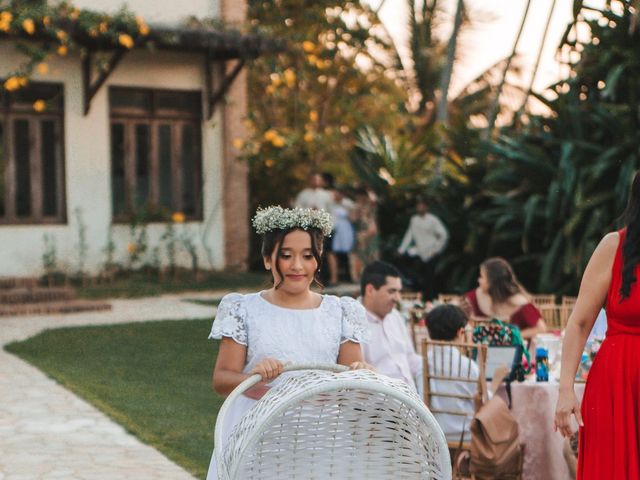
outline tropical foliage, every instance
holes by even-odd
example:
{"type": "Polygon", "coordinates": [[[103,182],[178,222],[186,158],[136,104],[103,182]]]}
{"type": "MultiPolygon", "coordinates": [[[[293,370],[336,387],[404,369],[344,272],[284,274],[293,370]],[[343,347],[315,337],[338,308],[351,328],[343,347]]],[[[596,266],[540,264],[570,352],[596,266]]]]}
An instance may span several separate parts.
{"type": "Polygon", "coordinates": [[[432,200],[432,210],[446,221],[452,237],[437,271],[443,290],[462,290],[474,284],[478,264],[489,256],[500,255],[510,259],[528,289],[574,294],[585,265],[602,234],[614,228],[625,203],[631,174],[640,164],[638,148],[640,50],[637,1],[611,0],[600,11],[574,1],[575,23],[569,27],[560,49],[568,54],[570,75],[540,95],[525,87],[520,93],[506,81],[508,73],[518,73],[517,40],[510,54],[453,96],[449,91],[448,78],[456,60],[456,38],[471,19],[462,1],[447,18],[455,27],[450,38],[436,36],[443,19],[437,0],[408,1],[411,61],[403,61],[379,24],[375,12],[354,2],[316,2],[312,8],[300,0],[284,0],[250,3],[255,23],[291,40],[290,50],[274,59],[262,59],[251,72],[251,91],[265,93],[252,98],[251,138],[241,146],[251,163],[253,204],[289,201],[311,169],[329,170],[343,180],[358,179],[378,193],[383,247],[390,255],[404,230],[416,195],[427,194],[432,200]],[[522,98],[543,104],[548,110],[544,115],[527,114],[522,98]],[[577,38],[577,23],[588,35],[577,38]],[[445,98],[446,113],[438,107],[445,98]],[[504,100],[511,95],[511,106],[504,100]]]}
{"type": "MultiPolygon", "coordinates": [[[[123,9],[113,15],[75,7],[72,3],[65,1],[53,4],[40,1],[20,1],[0,0],[0,34],[24,39],[16,44],[17,49],[26,56],[24,63],[16,68],[1,85],[5,91],[13,91],[25,86],[34,70],[43,75],[48,73],[47,59],[52,55],[65,56],[71,51],[84,52],[78,39],[89,39],[119,48],[132,49],[136,43],[143,44],[150,33],[150,29],[143,18],[123,9]]],[[[47,107],[42,99],[34,103],[34,110],[41,111],[47,107]]]]}
{"type": "Polygon", "coordinates": [[[450,120],[445,129],[435,121],[433,128],[420,129],[421,136],[391,138],[369,130],[361,131],[352,156],[353,167],[384,199],[380,220],[389,253],[397,243],[411,212],[411,200],[418,192],[433,197],[432,208],[447,224],[451,234],[448,249],[437,267],[441,289],[452,291],[470,288],[475,281],[478,263],[490,256],[499,255],[510,260],[527,287],[532,290],[575,294],[586,263],[601,236],[617,226],[616,220],[622,212],[633,171],[640,166],[638,148],[640,43],[637,25],[638,14],[629,1],[607,2],[603,10],[586,9],[576,1],[576,22],[586,27],[590,35],[576,39],[575,25],[571,25],[561,48],[573,52],[569,57],[579,59],[570,65],[571,74],[542,95],[526,92],[549,109],[544,115],[514,116],[512,124],[502,127],[492,141],[484,141],[487,123],[492,119],[493,103],[500,92],[508,59],[496,65],[449,102],[450,120]],[[444,169],[437,176],[436,159],[444,160],[444,169]],[[491,70],[503,70],[496,79],[491,70]]]}
{"type": "MultiPolygon", "coordinates": [[[[609,2],[605,9],[581,21],[590,30],[590,38],[583,42],[573,41],[570,46],[581,53],[579,61],[573,65],[570,77],[552,87],[548,93],[553,99],[538,95],[537,99],[547,105],[550,114],[529,117],[529,124],[522,128],[515,127],[505,128],[495,143],[487,146],[487,168],[475,179],[482,188],[471,187],[465,196],[469,202],[467,220],[466,251],[474,253],[478,261],[487,256],[500,255],[510,258],[529,287],[539,291],[575,293],[583,270],[601,235],[617,226],[616,220],[623,210],[633,172],[640,166],[639,140],[640,36],[636,25],[637,17],[629,2],[609,2]]],[[[458,277],[448,277],[453,284],[474,277],[470,271],[458,277]]],[[[461,259],[452,251],[449,259],[451,264],[461,259]]]]}
{"type": "Polygon", "coordinates": [[[354,132],[367,123],[382,131],[396,130],[403,125],[402,109],[407,95],[401,87],[389,40],[376,15],[369,7],[346,1],[327,0],[310,2],[303,0],[277,0],[272,2],[250,1],[250,12],[253,25],[277,37],[288,40],[288,50],[276,56],[264,56],[251,66],[249,81],[251,94],[249,123],[250,137],[244,142],[238,140],[236,146],[243,151],[250,164],[252,202],[254,207],[276,203],[287,204],[304,185],[310,172],[316,170],[328,171],[342,181],[353,180],[353,175],[348,164],[348,154],[354,142],[354,132]]]}

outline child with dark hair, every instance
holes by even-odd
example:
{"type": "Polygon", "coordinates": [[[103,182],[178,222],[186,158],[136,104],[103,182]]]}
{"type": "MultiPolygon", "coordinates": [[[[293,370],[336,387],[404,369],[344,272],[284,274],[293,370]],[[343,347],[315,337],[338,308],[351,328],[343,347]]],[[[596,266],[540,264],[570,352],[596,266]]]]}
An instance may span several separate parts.
{"type": "MultiPolygon", "coordinates": [[[[449,396],[433,395],[431,405],[434,409],[461,412],[472,412],[474,408],[473,401],[467,398],[456,398],[455,394],[473,397],[477,392],[476,383],[468,380],[478,379],[480,373],[478,365],[471,359],[463,355],[455,345],[457,343],[465,343],[465,327],[469,318],[460,307],[450,304],[445,304],[436,307],[428,313],[426,320],[429,335],[432,340],[451,342],[449,345],[435,345],[427,352],[430,376],[457,377],[466,378],[459,381],[436,379],[430,379],[429,391],[440,394],[453,395],[449,396]]],[[[461,415],[435,413],[434,415],[448,440],[459,441],[462,431],[465,430],[465,441],[470,440],[469,426],[472,418],[461,415]]]]}
{"type": "Polygon", "coordinates": [[[434,308],[428,315],[428,319],[427,328],[431,339],[436,340],[449,341],[453,340],[458,336],[460,332],[464,333],[464,329],[468,321],[467,314],[459,307],[452,304],[444,304],[434,308]]]}

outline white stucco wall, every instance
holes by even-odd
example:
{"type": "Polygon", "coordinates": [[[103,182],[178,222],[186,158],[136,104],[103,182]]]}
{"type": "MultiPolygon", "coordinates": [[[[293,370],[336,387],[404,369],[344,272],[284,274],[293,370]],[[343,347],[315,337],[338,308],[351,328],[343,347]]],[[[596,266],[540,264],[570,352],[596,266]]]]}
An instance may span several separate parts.
{"type": "MultiPolygon", "coordinates": [[[[79,211],[86,229],[86,237],[89,250],[86,259],[86,269],[92,273],[98,272],[106,257],[104,252],[110,227],[116,249],[116,260],[124,264],[127,257],[127,245],[130,241],[128,225],[111,225],[111,197],[108,86],[117,86],[203,90],[204,76],[201,58],[196,55],[160,52],[152,53],[142,50],[128,53],[94,98],[88,115],[84,117],[81,83],[81,63],[77,57],[57,58],[50,61],[50,73],[45,76],[34,76],[34,80],[64,83],[65,105],[65,162],[67,225],[36,225],[24,226],[0,225],[0,236],[2,243],[0,250],[0,275],[39,275],[42,271],[43,235],[54,237],[59,265],[72,273],[78,265],[79,223],[75,212],[79,211]]],[[[219,115],[215,116],[203,123],[203,222],[192,222],[178,226],[178,232],[187,229],[198,246],[200,263],[203,268],[224,268],[224,237],[220,175],[222,156],[222,130],[219,115]]],[[[10,42],[0,42],[0,77],[6,76],[21,60],[10,42]]],[[[149,250],[159,244],[166,227],[156,223],[147,226],[149,250]]],[[[189,266],[189,257],[185,251],[178,256],[182,265],[189,266]]]]}
{"type": "Polygon", "coordinates": [[[191,16],[195,16],[199,18],[219,18],[219,0],[191,0],[185,1],[163,0],[76,0],[72,3],[79,8],[85,8],[97,11],[116,12],[124,5],[131,11],[138,15],[142,16],[148,23],[175,26],[184,22],[184,20],[191,16]]]}

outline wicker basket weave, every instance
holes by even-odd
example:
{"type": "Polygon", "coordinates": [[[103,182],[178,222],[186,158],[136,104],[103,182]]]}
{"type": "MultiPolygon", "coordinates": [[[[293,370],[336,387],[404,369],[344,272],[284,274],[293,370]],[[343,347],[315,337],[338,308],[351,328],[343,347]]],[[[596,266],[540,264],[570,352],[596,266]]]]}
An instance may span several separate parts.
{"type": "Polygon", "coordinates": [[[445,437],[435,419],[418,396],[404,383],[366,370],[346,371],[345,367],[334,365],[298,365],[285,370],[309,370],[286,379],[267,393],[242,419],[235,427],[223,451],[217,447],[222,444],[222,426],[227,409],[236,397],[261,380],[260,375],[254,375],[238,386],[227,399],[220,410],[215,430],[215,450],[219,480],[270,479],[366,479],[451,479],[450,457],[445,437]]]}

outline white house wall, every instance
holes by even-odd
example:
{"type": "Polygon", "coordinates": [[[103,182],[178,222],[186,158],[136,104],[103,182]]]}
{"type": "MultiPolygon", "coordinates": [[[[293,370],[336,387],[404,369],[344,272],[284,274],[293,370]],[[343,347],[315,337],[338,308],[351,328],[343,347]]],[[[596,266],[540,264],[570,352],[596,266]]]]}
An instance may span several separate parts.
{"type": "Polygon", "coordinates": [[[200,18],[219,18],[219,0],[189,0],[185,1],[165,0],[129,0],[125,2],[117,0],[76,0],[72,3],[79,8],[84,8],[99,11],[103,11],[113,13],[117,11],[124,5],[135,14],[143,17],[147,23],[157,24],[161,24],[169,26],[177,26],[184,22],[188,17],[193,16],[200,18]]]}
{"type": "MultiPolygon", "coordinates": [[[[126,264],[127,246],[130,241],[128,225],[111,225],[110,132],[109,123],[108,86],[116,86],[202,90],[204,78],[202,57],[196,55],[161,52],[152,53],[141,50],[128,53],[94,98],[88,116],[84,117],[81,81],[81,63],[75,55],[50,61],[50,73],[44,76],[34,76],[34,80],[63,83],[64,87],[65,108],[64,115],[64,134],[67,225],[0,225],[0,275],[39,275],[43,269],[44,234],[51,236],[55,241],[58,264],[70,272],[77,268],[78,261],[79,229],[78,212],[86,229],[86,242],[89,248],[84,268],[91,273],[97,273],[106,260],[105,251],[110,227],[116,250],[116,261],[126,264]]],[[[222,130],[219,115],[215,116],[203,123],[203,221],[177,225],[178,234],[185,230],[190,232],[198,250],[201,266],[205,268],[224,268],[224,236],[220,176],[222,161],[222,130]]],[[[0,77],[5,77],[21,60],[11,42],[1,42],[0,47],[0,77]]],[[[149,250],[159,244],[167,225],[156,223],[147,226],[149,250]]],[[[183,251],[178,256],[180,265],[189,266],[189,255],[183,251]]]]}

